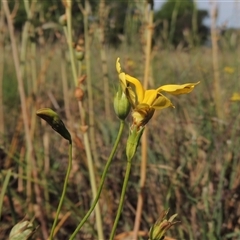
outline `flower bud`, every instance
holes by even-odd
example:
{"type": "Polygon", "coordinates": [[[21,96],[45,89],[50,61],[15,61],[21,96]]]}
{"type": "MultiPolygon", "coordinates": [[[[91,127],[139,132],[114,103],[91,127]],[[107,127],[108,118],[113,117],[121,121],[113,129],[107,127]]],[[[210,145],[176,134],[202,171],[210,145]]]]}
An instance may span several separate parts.
{"type": "Polygon", "coordinates": [[[33,225],[30,221],[25,220],[16,224],[12,229],[9,236],[9,240],[26,240],[30,238],[33,234],[35,231],[35,229],[33,225]]]}
{"type": "Polygon", "coordinates": [[[171,227],[177,223],[179,223],[179,221],[177,221],[173,222],[173,221],[177,216],[177,214],[172,215],[169,219],[168,221],[167,219],[167,215],[169,211],[170,210],[167,210],[162,212],[159,218],[156,222],[151,228],[149,232],[149,240],[163,240],[165,236],[167,230],[171,227]]]}
{"type": "Polygon", "coordinates": [[[119,119],[124,120],[128,116],[130,109],[130,104],[125,94],[125,93],[120,90],[119,90],[114,98],[114,108],[115,112],[119,119]]]}
{"type": "Polygon", "coordinates": [[[83,91],[80,87],[76,87],[75,92],[75,96],[78,101],[82,101],[84,96],[84,92],[83,91]]]}
{"type": "Polygon", "coordinates": [[[75,55],[77,60],[79,61],[83,61],[84,57],[84,55],[85,55],[83,51],[76,51],[75,49],[75,55]]]}
{"type": "Polygon", "coordinates": [[[75,48],[75,55],[78,61],[83,61],[85,55],[84,50],[84,48],[77,44],[77,46],[75,48]]]}
{"type": "Polygon", "coordinates": [[[64,14],[59,17],[59,22],[62,26],[66,26],[67,24],[67,19],[66,14],[64,14]]]}
{"type": "Polygon", "coordinates": [[[69,141],[70,143],[72,142],[70,133],[69,132],[66,128],[64,124],[60,118],[57,113],[52,110],[48,108],[41,108],[43,109],[39,109],[36,113],[39,117],[43,119],[58,133],[63,137],[69,141]]]}
{"type": "Polygon", "coordinates": [[[127,141],[126,150],[127,159],[129,162],[133,158],[135,154],[140,140],[144,130],[144,127],[139,130],[138,130],[136,126],[134,129],[130,131],[130,134],[127,141]]]}

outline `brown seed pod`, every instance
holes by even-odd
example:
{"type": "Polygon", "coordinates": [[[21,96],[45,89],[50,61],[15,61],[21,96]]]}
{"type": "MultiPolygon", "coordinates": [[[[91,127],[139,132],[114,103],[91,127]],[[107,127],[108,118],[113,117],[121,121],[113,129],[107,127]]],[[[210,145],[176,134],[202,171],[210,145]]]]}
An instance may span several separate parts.
{"type": "Polygon", "coordinates": [[[78,86],[75,90],[75,96],[78,101],[82,101],[83,99],[84,94],[83,90],[79,87],[78,86]]]}

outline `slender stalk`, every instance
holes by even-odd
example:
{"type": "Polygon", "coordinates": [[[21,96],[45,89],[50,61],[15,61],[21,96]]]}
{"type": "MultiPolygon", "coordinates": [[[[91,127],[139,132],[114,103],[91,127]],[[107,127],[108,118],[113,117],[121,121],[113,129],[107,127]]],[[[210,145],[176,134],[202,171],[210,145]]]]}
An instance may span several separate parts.
{"type": "Polygon", "coordinates": [[[124,126],[124,121],[121,121],[117,137],[111,152],[106,164],[103,172],[98,190],[96,197],[93,202],[91,207],[86,214],[82,220],[79,224],[76,229],[70,237],[69,240],[73,240],[76,235],[79,231],[83,225],[87,220],[94,209],[100,197],[100,196],[107,173],[112,161],[113,157],[115,153],[121,138],[123,132],[124,126]]]}
{"type": "MultiPolygon", "coordinates": [[[[142,191],[144,188],[146,179],[147,159],[147,144],[148,132],[148,128],[146,127],[144,133],[143,131],[142,139],[141,156],[142,156],[141,160],[140,181],[140,191],[138,195],[138,199],[136,212],[135,219],[133,234],[133,239],[137,239],[139,230],[142,212],[143,204],[143,195],[142,191]]],[[[146,54],[145,59],[144,84],[143,82],[143,84],[145,89],[147,89],[148,85],[149,74],[151,55],[152,38],[153,14],[153,6],[150,6],[150,9],[148,14],[146,15],[149,15],[148,20],[147,37],[147,41],[145,53],[146,54]]]]}
{"type": "Polygon", "coordinates": [[[72,142],[69,142],[69,159],[67,171],[66,176],[64,182],[63,189],[59,204],[57,210],[53,225],[51,230],[49,239],[52,240],[55,234],[55,231],[54,231],[57,224],[58,219],[61,208],[66,194],[67,187],[68,181],[72,166],[72,142]]]}
{"type": "MultiPolygon", "coordinates": [[[[50,144],[49,133],[46,131],[45,130],[42,137],[43,141],[44,157],[44,164],[43,169],[45,177],[43,181],[45,182],[44,195],[45,199],[47,203],[50,203],[49,199],[50,199],[49,193],[49,189],[47,176],[49,175],[50,165],[50,144]]],[[[47,204],[46,207],[46,212],[47,214],[51,212],[50,208],[50,204],[47,204]]],[[[46,122],[40,122],[44,125],[46,125],[46,122]]]]}
{"type": "MultiPolygon", "coordinates": [[[[31,136],[29,127],[29,123],[27,111],[27,106],[25,93],[24,88],[23,79],[20,64],[17,47],[16,40],[14,33],[14,28],[13,23],[8,4],[8,1],[2,0],[2,5],[4,9],[6,15],[8,27],[11,43],[13,58],[17,77],[19,94],[20,96],[22,115],[25,133],[26,142],[27,150],[27,163],[28,167],[32,169],[33,176],[36,180],[38,178],[37,173],[36,162],[35,158],[33,154],[33,148],[31,136]]],[[[42,232],[45,239],[47,238],[47,230],[46,223],[44,219],[43,212],[41,208],[42,204],[41,199],[41,195],[39,187],[37,184],[34,184],[34,188],[36,193],[36,199],[40,211],[39,218],[41,225],[42,232]]],[[[28,178],[27,182],[31,185],[30,181],[31,175],[31,173],[28,169],[28,178]]],[[[27,199],[30,203],[31,197],[30,199],[28,194],[28,199],[27,199]]],[[[30,192],[30,187],[29,190],[30,192]]]]}
{"type": "Polygon", "coordinates": [[[128,183],[131,169],[131,165],[132,161],[130,158],[127,162],[127,167],[124,179],[121,195],[120,200],[118,207],[117,213],[112,230],[109,239],[112,240],[114,239],[114,237],[116,230],[119,219],[123,208],[123,205],[127,188],[128,183]]]}
{"type": "MultiPolygon", "coordinates": [[[[68,42],[68,44],[70,55],[71,64],[72,68],[72,72],[76,88],[78,86],[77,73],[72,46],[72,38],[71,17],[71,2],[68,2],[68,5],[66,6],[67,24],[67,31],[65,27],[64,31],[66,35],[68,42]]],[[[94,171],[93,161],[91,152],[89,139],[87,131],[84,131],[83,134],[85,148],[87,156],[88,166],[89,170],[90,182],[93,195],[93,198],[96,198],[97,192],[96,181],[94,171]]],[[[101,213],[99,205],[97,205],[96,210],[96,219],[98,235],[99,239],[104,239],[102,223],[101,213]]],[[[79,110],[81,117],[81,122],[82,126],[85,126],[85,114],[84,109],[82,105],[82,102],[79,102],[79,110]]],[[[91,142],[95,142],[94,139],[96,138],[91,138],[94,140],[91,142]]]]}
{"type": "Polygon", "coordinates": [[[13,170],[10,169],[6,171],[8,172],[7,173],[4,179],[3,184],[1,188],[0,199],[0,217],[1,219],[2,211],[3,203],[5,194],[7,190],[11,175],[11,171],[13,170]]]}
{"type": "Polygon", "coordinates": [[[193,0],[193,8],[192,23],[192,28],[193,42],[196,46],[197,45],[199,44],[198,31],[198,25],[197,20],[198,22],[198,15],[197,4],[196,0],[193,0]]]}
{"type": "MultiPolygon", "coordinates": [[[[20,68],[21,78],[24,79],[25,73],[25,68],[27,48],[28,39],[28,35],[31,24],[30,21],[25,21],[22,33],[21,40],[20,56],[20,60],[19,65],[20,63],[20,68]]],[[[27,175],[29,179],[30,179],[32,171],[32,165],[30,161],[31,157],[31,151],[30,153],[28,148],[27,151],[27,175]]],[[[32,184],[30,180],[28,180],[26,184],[27,184],[27,202],[29,202],[30,204],[32,193],[32,184]]],[[[25,9],[28,19],[32,18],[31,17],[31,14],[28,0],[26,0],[22,1],[24,2],[25,9]]],[[[29,204],[29,208],[30,212],[32,211],[31,206],[33,205],[29,204]]],[[[26,109],[27,111],[27,107],[26,105],[26,109]]]]}
{"type": "MultiPolygon", "coordinates": [[[[87,146],[85,149],[87,157],[88,166],[89,170],[90,182],[93,195],[93,198],[96,198],[97,194],[96,178],[95,175],[94,166],[91,151],[89,143],[89,137],[86,131],[83,135],[84,141],[84,145],[87,146]]],[[[102,220],[100,208],[99,204],[97,204],[96,209],[96,221],[98,234],[98,238],[100,239],[104,239],[102,223],[102,220]]],[[[80,112],[83,112],[82,102],[79,102],[80,107],[79,105],[80,112]]],[[[85,125],[84,123],[83,127],[85,125]]]]}
{"type": "Polygon", "coordinates": [[[37,72],[36,68],[37,70],[36,61],[36,44],[37,43],[33,42],[31,44],[31,68],[32,84],[32,90],[35,95],[37,92],[37,72]]]}
{"type": "Polygon", "coordinates": [[[91,141],[91,145],[92,151],[94,158],[96,164],[99,165],[98,154],[97,154],[95,138],[94,123],[94,113],[93,94],[92,87],[91,68],[91,59],[90,42],[88,30],[88,20],[90,4],[88,0],[85,0],[85,4],[84,17],[84,28],[85,48],[85,56],[86,62],[87,82],[88,101],[89,117],[89,133],[91,141]]]}
{"type": "Polygon", "coordinates": [[[101,45],[100,50],[100,54],[102,63],[103,81],[104,99],[105,113],[106,119],[107,119],[111,120],[110,101],[109,102],[110,99],[109,92],[110,94],[109,87],[108,68],[107,63],[107,58],[105,42],[105,34],[104,29],[105,31],[106,17],[106,9],[105,0],[100,0],[99,5],[99,23],[98,38],[101,45]]]}
{"type": "MultiPolygon", "coordinates": [[[[19,162],[21,164],[18,164],[18,171],[19,175],[23,175],[24,173],[24,167],[23,169],[24,163],[25,151],[25,147],[23,146],[20,151],[19,162]]],[[[18,179],[18,192],[23,192],[24,190],[24,184],[23,179],[19,178],[18,179]]]]}
{"type": "Polygon", "coordinates": [[[172,14],[171,23],[169,37],[169,43],[172,44],[173,39],[175,31],[177,20],[178,13],[180,4],[181,4],[181,1],[179,0],[175,2],[175,4],[172,14]]]}
{"type": "Polygon", "coordinates": [[[65,64],[64,58],[65,56],[65,51],[63,48],[61,51],[61,75],[62,79],[63,93],[64,103],[64,107],[67,119],[71,126],[72,124],[72,123],[70,111],[70,104],[68,94],[68,85],[66,69],[65,64]]]}
{"type": "Polygon", "coordinates": [[[218,35],[216,27],[217,13],[217,2],[213,0],[211,3],[212,3],[211,16],[211,32],[212,52],[212,59],[214,78],[213,82],[214,90],[214,100],[216,109],[217,117],[223,119],[224,115],[222,109],[221,97],[220,90],[220,78],[219,65],[218,58],[219,60],[218,51],[218,35]]]}
{"type": "Polygon", "coordinates": [[[4,39],[5,35],[4,26],[5,28],[4,19],[4,12],[3,8],[1,8],[0,17],[0,53],[1,51],[0,58],[0,147],[3,143],[4,131],[4,123],[3,102],[3,81],[4,63],[4,39]]]}
{"type": "Polygon", "coordinates": [[[10,188],[7,188],[7,194],[9,201],[9,206],[12,218],[12,221],[13,225],[17,224],[18,218],[17,219],[17,214],[15,210],[15,205],[14,207],[13,199],[12,195],[11,190],[10,188]]]}

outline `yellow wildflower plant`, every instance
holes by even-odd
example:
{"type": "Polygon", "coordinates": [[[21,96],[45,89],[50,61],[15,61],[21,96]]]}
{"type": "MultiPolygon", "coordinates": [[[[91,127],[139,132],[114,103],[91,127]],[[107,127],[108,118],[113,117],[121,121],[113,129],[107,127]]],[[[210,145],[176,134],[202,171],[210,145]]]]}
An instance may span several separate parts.
{"type": "Polygon", "coordinates": [[[235,92],[235,94],[234,92],[230,99],[232,101],[240,101],[240,93],[235,92]]]}
{"type": "Polygon", "coordinates": [[[233,74],[235,71],[235,69],[229,66],[225,66],[227,67],[224,67],[224,72],[228,73],[229,74],[233,74]]]}
{"type": "Polygon", "coordinates": [[[116,69],[119,75],[120,84],[124,93],[125,93],[131,105],[133,110],[132,114],[133,120],[133,126],[135,126],[139,129],[145,126],[147,122],[151,119],[155,111],[156,110],[160,110],[169,107],[174,107],[171,101],[161,93],[166,92],[173,95],[178,95],[183,94],[190,93],[199,82],[195,83],[189,83],[178,85],[172,84],[168,85],[164,85],[156,89],[145,90],[139,80],[129,75],[122,72],[119,58],[117,58],[116,65],[116,69]]]}

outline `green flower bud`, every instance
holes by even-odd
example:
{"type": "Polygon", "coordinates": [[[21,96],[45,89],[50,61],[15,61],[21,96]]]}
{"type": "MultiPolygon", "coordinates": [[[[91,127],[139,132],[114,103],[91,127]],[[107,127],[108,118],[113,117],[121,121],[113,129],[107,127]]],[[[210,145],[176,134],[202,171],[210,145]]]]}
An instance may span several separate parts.
{"type": "Polygon", "coordinates": [[[75,50],[75,55],[77,60],[79,61],[83,61],[84,57],[85,56],[84,51],[78,51],[76,48],[75,50]]]}
{"type": "Polygon", "coordinates": [[[179,221],[177,221],[173,222],[173,221],[177,216],[177,214],[172,215],[169,219],[168,221],[167,219],[167,215],[169,211],[170,210],[166,210],[161,213],[159,218],[156,222],[151,228],[149,232],[149,240],[163,240],[165,236],[167,230],[171,227],[177,223],[179,223],[179,221]]]}
{"type": "Polygon", "coordinates": [[[129,161],[133,158],[135,154],[140,140],[144,130],[144,127],[139,130],[136,127],[132,130],[131,131],[127,141],[126,149],[126,153],[128,161],[129,161]]]}
{"type": "Polygon", "coordinates": [[[62,26],[66,26],[67,24],[67,19],[66,14],[64,14],[59,17],[59,22],[62,26]]]}
{"type": "Polygon", "coordinates": [[[34,234],[35,230],[35,229],[33,225],[30,221],[25,220],[16,224],[12,229],[9,236],[9,240],[26,240],[30,239],[30,237],[34,234]]]}
{"type": "Polygon", "coordinates": [[[119,90],[114,98],[114,108],[115,112],[119,119],[124,120],[128,116],[130,109],[130,104],[125,94],[122,90],[119,90]]]}
{"type": "Polygon", "coordinates": [[[66,128],[64,124],[60,118],[57,113],[52,110],[48,108],[41,108],[43,109],[39,109],[36,113],[39,117],[43,119],[58,133],[63,137],[69,141],[70,143],[72,142],[70,133],[69,132],[66,128]]]}

